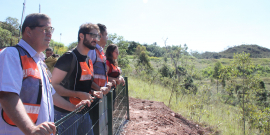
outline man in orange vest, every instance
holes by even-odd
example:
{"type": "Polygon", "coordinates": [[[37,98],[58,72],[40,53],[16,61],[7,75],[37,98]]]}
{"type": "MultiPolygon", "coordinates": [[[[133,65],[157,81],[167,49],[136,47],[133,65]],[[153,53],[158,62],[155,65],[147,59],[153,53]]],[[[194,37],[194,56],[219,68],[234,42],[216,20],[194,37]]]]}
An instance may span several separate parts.
{"type": "MultiPolygon", "coordinates": [[[[70,102],[74,103],[81,100],[92,100],[91,94],[100,98],[103,96],[101,91],[97,92],[98,91],[91,91],[91,86],[93,78],[93,65],[91,60],[87,56],[88,50],[95,49],[96,43],[99,37],[99,29],[97,25],[90,23],[86,23],[81,25],[78,33],[78,44],[75,49],[70,52],[68,52],[61,56],[58,60],[52,73],[52,83],[57,93],[62,96],[67,97],[70,102]]],[[[85,120],[77,125],[73,128],[79,132],[73,134],[89,134],[89,135],[93,134],[93,130],[91,130],[92,124],[89,114],[80,116],[85,120]]],[[[63,116],[68,114],[69,112],[68,110],[55,107],[56,120],[60,119],[63,116]]],[[[66,121],[67,126],[72,125],[74,121],[66,121]]],[[[70,131],[65,131],[68,132],[70,131]]]]}
{"type": "MultiPolygon", "coordinates": [[[[105,106],[106,100],[105,102],[106,96],[106,94],[110,91],[112,84],[111,82],[108,82],[108,78],[106,72],[106,57],[103,50],[107,42],[108,36],[107,29],[105,25],[98,23],[97,25],[99,26],[100,34],[100,39],[101,40],[97,41],[96,47],[94,50],[90,50],[88,53],[89,58],[92,60],[94,68],[94,80],[91,87],[96,91],[102,91],[105,96],[104,97],[101,102],[97,105],[90,111],[90,115],[93,122],[93,123],[97,123],[96,125],[100,125],[105,126],[105,124],[103,123],[99,123],[105,120],[107,116],[106,110],[105,106]],[[98,116],[100,110],[101,111],[103,111],[100,113],[104,115],[102,116],[98,116]]],[[[97,134],[99,133],[99,128],[98,129],[98,126],[94,127],[94,133],[97,134]]],[[[100,133],[101,134],[107,134],[105,129],[104,131],[103,129],[103,133],[100,133]]],[[[99,101],[97,100],[92,103],[95,104],[99,101]]]]}
{"type": "Polygon", "coordinates": [[[50,46],[49,45],[54,28],[51,25],[51,19],[47,15],[38,13],[27,15],[22,26],[22,38],[16,46],[3,49],[0,53],[0,57],[1,61],[0,66],[0,108],[2,116],[0,119],[0,135],[21,135],[25,134],[30,135],[48,135],[56,133],[56,128],[54,124],[54,109],[53,105],[72,111],[82,104],[88,104],[90,107],[90,101],[86,100],[82,101],[78,104],[74,105],[68,102],[56,93],[50,82],[50,80],[45,68],[43,60],[44,56],[43,51],[50,46]]]}

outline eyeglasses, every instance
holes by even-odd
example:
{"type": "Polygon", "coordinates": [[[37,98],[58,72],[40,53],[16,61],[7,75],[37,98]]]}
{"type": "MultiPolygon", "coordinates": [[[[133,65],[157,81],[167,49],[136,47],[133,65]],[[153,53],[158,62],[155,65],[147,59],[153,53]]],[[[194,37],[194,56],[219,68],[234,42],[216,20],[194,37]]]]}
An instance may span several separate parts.
{"type": "Polygon", "coordinates": [[[100,35],[93,33],[87,32],[89,33],[85,33],[85,34],[89,34],[91,36],[89,37],[96,38],[98,40],[100,40],[100,35]]]}
{"type": "Polygon", "coordinates": [[[30,28],[41,27],[41,31],[45,33],[53,33],[54,32],[54,28],[52,27],[47,26],[43,25],[38,25],[34,26],[29,26],[30,28]]]}

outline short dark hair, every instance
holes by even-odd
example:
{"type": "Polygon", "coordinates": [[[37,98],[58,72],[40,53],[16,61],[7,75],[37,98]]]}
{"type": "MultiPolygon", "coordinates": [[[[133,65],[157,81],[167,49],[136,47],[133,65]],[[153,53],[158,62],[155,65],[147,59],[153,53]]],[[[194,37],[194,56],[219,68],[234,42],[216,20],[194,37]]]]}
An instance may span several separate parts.
{"type": "Polygon", "coordinates": [[[82,33],[85,35],[85,34],[89,32],[93,29],[99,30],[97,31],[100,32],[99,29],[99,27],[95,24],[90,23],[86,23],[81,25],[79,30],[78,33],[78,42],[80,41],[80,37],[79,34],[82,33]]]}
{"type": "Polygon", "coordinates": [[[54,50],[50,47],[49,46],[46,50],[46,52],[48,51],[52,51],[54,50]]]}
{"type": "Polygon", "coordinates": [[[107,29],[105,25],[103,24],[98,23],[97,26],[98,24],[99,29],[101,34],[103,35],[106,30],[107,29]]]}
{"type": "MultiPolygon", "coordinates": [[[[22,33],[24,33],[26,27],[33,26],[38,26],[40,22],[38,21],[43,20],[50,20],[50,17],[48,15],[39,13],[34,13],[27,15],[23,23],[22,28],[22,33]]],[[[29,27],[32,29],[34,29],[34,27],[29,27]]]]}

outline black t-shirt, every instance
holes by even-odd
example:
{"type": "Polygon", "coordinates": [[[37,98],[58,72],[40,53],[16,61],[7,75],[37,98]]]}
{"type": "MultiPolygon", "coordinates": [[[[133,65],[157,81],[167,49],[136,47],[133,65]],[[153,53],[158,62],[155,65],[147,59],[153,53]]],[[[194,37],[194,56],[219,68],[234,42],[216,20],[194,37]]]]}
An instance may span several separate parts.
{"type": "MultiPolygon", "coordinates": [[[[74,69],[70,75],[69,79],[68,80],[69,85],[63,85],[66,89],[78,91],[88,92],[87,93],[91,90],[91,86],[93,78],[92,76],[92,80],[88,80],[80,81],[81,76],[82,72],[82,71],[81,67],[80,62],[86,62],[87,58],[87,56],[81,55],[76,48],[72,51],[75,53],[77,61],[75,63],[74,69]]],[[[68,72],[69,72],[70,69],[72,65],[71,65],[73,57],[73,54],[69,53],[66,53],[60,57],[55,65],[55,67],[63,71],[68,72]]],[[[89,68],[89,64],[87,64],[88,66],[89,68]]]]}

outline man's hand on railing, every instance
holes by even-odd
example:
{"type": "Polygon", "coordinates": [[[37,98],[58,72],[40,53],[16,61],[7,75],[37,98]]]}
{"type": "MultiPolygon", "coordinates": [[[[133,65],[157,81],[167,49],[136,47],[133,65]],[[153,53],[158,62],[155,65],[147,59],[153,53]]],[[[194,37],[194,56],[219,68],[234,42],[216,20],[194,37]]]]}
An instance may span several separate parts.
{"type": "Polygon", "coordinates": [[[111,89],[113,85],[112,82],[108,82],[106,86],[107,88],[108,86],[109,91],[111,89]]]}
{"type": "Polygon", "coordinates": [[[108,87],[102,87],[101,86],[100,91],[102,91],[105,96],[110,90],[108,87]]]}
{"type": "Polygon", "coordinates": [[[86,104],[89,108],[91,104],[92,101],[93,103],[93,100],[89,101],[91,100],[83,100],[75,106],[75,110],[81,106],[83,105],[86,106],[86,104]]]}
{"type": "Polygon", "coordinates": [[[125,85],[125,81],[123,77],[121,76],[120,75],[117,79],[118,83],[116,84],[120,85],[118,84],[123,83],[123,87],[125,85]]]}
{"type": "Polygon", "coordinates": [[[34,126],[31,128],[31,132],[30,135],[49,135],[53,134],[55,135],[56,133],[56,128],[54,124],[55,123],[49,122],[44,122],[36,126],[34,126]]]}
{"type": "Polygon", "coordinates": [[[116,84],[117,84],[115,80],[113,80],[111,81],[112,85],[112,86],[116,86],[116,84]]]}
{"type": "Polygon", "coordinates": [[[101,91],[94,91],[93,93],[93,97],[94,96],[100,99],[103,98],[103,92],[101,91]]]}
{"type": "Polygon", "coordinates": [[[94,98],[88,93],[84,92],[80,92],[78,96],[78,98],[80,98],[82,100],[91,100],[94,98]]]}
{"type": "Polygon", "coordinates": [[[121,75],[121,79],[124,87],[125,84],[125,80],[121,75]]]}

